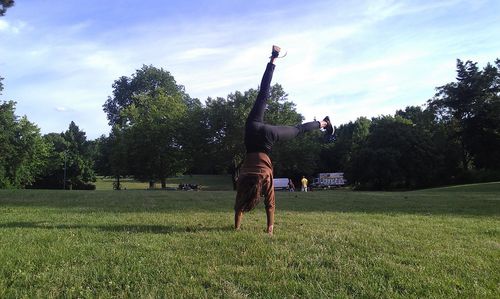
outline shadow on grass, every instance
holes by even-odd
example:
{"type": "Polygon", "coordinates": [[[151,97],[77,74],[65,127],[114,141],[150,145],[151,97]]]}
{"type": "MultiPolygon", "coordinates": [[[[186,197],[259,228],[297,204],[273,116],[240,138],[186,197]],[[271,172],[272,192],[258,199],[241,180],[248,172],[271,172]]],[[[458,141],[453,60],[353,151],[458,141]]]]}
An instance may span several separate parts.
{"type": "Polygon", "coordinates": [[[0,228],[18,228],[41,229],[45,229],[49,230],[56,229],[79,229],[98,230],[107,232],[130,233],[128,234],[141,233],[162,234],[185,233],[224,232],[232,231],[234,230],[231,226],[209,227],[201,225],[184,226],[162,225],[100,225],[78,224],[53,224],[46,222],[11,222],[7,223],[0,223],[0,228]]]}
{"type": "MultiPolygon", "coordinates": [[[[349,192],[345,191],[297,192],[276,192],[277,211],[308,212],[341,212],[358,213],[444,215],[496,216],[500,215],[500,192],[465,192],[460,193],[454,192],[419,191],[413,192],[349,192]]],[[[235,193],[231,191],[215,192],[160,192],[138,191],[58,191],[36,190],[0,190],[0,208],[37,208],[60,209],[67,213],[226,213],[231,214],[234,203],[235,193]]],[[[263,203],[256,207],[263,211],[263,203]]]]}

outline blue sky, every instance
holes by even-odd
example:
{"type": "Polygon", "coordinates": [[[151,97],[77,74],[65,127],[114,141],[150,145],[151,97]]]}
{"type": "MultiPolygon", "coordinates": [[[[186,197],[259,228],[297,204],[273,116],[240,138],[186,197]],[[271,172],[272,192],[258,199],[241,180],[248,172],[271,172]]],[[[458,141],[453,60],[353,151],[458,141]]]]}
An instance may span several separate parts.
{"type": "Polygon", "coordinates": [[[209,97],[225,97],[236,90],[243,91],[258,86],[272,45],[277,44],[288,51],[287,57],[278,61],[273,81],[282,85],[306,121],[330,115],[336,125],[352,121],[361,116],[371,117],[394,112],[409,105],[422,105],[435,94],[435,87],[454,81],[456,59],[476,61],[482,67],[500,57],[500,1],[465,0],[407,1],[375,0],[333,1],[236,1],[129,1],[19,0],[0,20],[0,76],[5,77],[3,94],[0,99],[17,101],[16,115],[25,115],[45,133],[65,131],[72,120],[93,139],[110,131],[102,106],[112,91],[112,83],[121,76],[130,76],[144,64],[161,67],[172,73],[178,84],[184,85],[188,93],[204,102],[209,97]]]}

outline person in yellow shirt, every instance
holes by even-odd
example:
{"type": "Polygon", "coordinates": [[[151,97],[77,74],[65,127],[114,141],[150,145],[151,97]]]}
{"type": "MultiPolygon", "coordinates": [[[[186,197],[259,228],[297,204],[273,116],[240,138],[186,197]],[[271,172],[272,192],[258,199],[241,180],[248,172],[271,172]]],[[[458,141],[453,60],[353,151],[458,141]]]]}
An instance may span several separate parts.
{"type": "Polygon", "coordinates": [[[308,190],[308,182],[307,177],[306,179],[304,175],[301,180],[302,187],[302,191],[305,192],[309,191],[308,190]]]}

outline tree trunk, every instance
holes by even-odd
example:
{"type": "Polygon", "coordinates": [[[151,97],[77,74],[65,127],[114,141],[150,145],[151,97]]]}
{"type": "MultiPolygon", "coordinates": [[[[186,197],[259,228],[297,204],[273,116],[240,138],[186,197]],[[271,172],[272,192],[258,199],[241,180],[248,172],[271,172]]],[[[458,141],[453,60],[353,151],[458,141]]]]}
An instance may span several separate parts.
{"type": "Polygon", "coordinates": [[[154,189],[155,187],[155,182],[152,180],[150,180],[149,183],[149,189],[154,189]]]}
{"type": "Polygon", "coordinates": [[[118,175],[117,174],[115,183],[114,188],[116,190],[121,190],[120,175],[118,175]]]}
{"type": "Polygon", "coordinates": [[[162,189],[166,189],[166,180],[167,179],[163,178],[161,180],[161,187],[162,189]]]}
{"type": "Polygon", "coordinates": [[[470,159],[469,153],[467,151],[464,143],[462,139],[461,141],[462,153],[462,158],[463,170],[466,171],[469,169],[469,165],[470,159]]]}

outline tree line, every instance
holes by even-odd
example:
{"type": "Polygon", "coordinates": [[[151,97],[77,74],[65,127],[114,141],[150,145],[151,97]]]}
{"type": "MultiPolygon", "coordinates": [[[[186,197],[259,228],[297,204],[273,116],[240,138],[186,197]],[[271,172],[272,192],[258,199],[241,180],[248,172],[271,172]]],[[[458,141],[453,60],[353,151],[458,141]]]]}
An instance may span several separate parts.
{"type": "MultiPolygon", "coordinates": [[[[192,98],[167,70],[145,65],[129,77],[123,75],[113,83],[113,94],[102,104],[112,131],[94,140],[87,140],[86,135],[73,121],[65,132],[41,135],[38,127],[24,116],[15,116],[15,101],[4,102],[0,106],[0,188],[47,188],[92,189],[97,174],[116,178],[115,189],[121,189],[120,178],[129,177],[150,182],[151,187],[158,182],[166,188],[166,178],[180,174],[231,174],[235,183],[239,166],[245,154],[243,142],[244,123],[259,89],[236,91],[225,98],[208,98],[203,105],[199,99],[192,98]]],[[[480,70],[475,62],[457,60],[457,80],[436,88],[436,95],[421,106],[409,106],[392,114],[369,118],[361,117],[337,128],[335,142],[325,141],[320,132],[312,132],[283,144],[277,142],[271,154],[276,177],[287,177],[297,180],[303,175],[311,177],[320,172],[344,172],[349,183],[358,189],[411,189],[451,184],[500,179],[500,59],[480,70]]],[[[269,103],[265,121],[271,124],[296,125],[304,120],[280,84],[271,87],[269,103]]],[[[3,88],[0,78],[0,95],[3,88]]]]}

